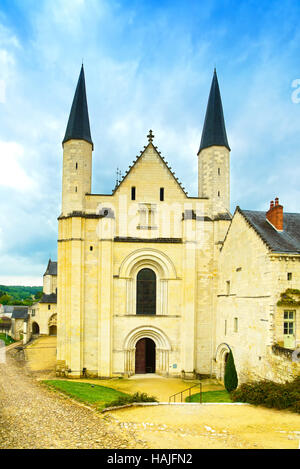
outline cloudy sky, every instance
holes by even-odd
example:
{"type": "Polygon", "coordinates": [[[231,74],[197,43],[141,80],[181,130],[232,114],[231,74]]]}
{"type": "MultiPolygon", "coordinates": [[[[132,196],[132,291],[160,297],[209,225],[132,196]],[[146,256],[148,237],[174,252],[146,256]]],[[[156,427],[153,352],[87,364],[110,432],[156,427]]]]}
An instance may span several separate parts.
{"type": "Polygon", "coordinates": [[[57,222],[61,201],[62,141],[82,61],[84,61],[91,128],[95,149],[93,156],[93,192],[110,193],[115,184],[117,166],[124,172],[147,142],[146,136],[150,128],[154,130],[156,144],[191,195],[197,195],[197,154],[213,70],[217,68],[231,153],[231,211],[238,205],[246,209],[266,210],[271,199],[278,196],[286,211],[300,211],[300,25],[300,5],[298,0],[249,0],[245,1],[221,0],[151,0],[0,0],[0,245],[0,283],[39,285],[49,257],[56,259],[57,222]]]}

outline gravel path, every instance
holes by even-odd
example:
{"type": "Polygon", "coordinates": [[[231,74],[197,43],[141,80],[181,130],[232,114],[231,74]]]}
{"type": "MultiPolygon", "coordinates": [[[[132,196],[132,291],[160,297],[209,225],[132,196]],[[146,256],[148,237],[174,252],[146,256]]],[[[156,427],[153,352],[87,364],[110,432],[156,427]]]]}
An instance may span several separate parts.
{"type": "Polygon", "coordinates": [[[5,365],[0,363],[0,449],[67,448],[92,448],[109,449],[146,448],[145,443],[137,439],[134,431],[119,428],[109,417],[104,417],[97,412],[73,402],[57,393],[52,392],[45,388],[35,380],[25,366],[23,351],[14,350],[7,353],[5,365]]]}

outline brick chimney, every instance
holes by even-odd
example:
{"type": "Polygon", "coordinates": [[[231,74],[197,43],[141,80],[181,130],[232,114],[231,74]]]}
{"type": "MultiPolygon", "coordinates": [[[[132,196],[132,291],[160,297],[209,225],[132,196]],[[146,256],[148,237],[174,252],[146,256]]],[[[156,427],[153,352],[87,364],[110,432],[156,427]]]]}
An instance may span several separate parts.
{"type": "Polygon", "coordinates": [[[266,214],[266,217],[269,222],[273,225],[275,229],[279,231],[283,231],[283,206],[279,205],[279,201],[278,196],[275,200],[275,205],[273,200],[270,203],[270,207],[266,214]]]}

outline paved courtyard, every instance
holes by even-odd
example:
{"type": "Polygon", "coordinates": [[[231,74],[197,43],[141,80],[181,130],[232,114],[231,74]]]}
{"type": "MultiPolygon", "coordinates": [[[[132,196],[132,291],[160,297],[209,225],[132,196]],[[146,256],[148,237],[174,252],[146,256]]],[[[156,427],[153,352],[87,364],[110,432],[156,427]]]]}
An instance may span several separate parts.
{"type": "Polygon", "coordinates": [[[129,408],[110,412],[121,428],[134,430],[141,439],[146,440],[148,445],[152,448],[211,449],[295,449],[299,448],[300,438],[300,416],[289,412],[244,405],[205,404],[201,405],[187,405],[144,407],[129,408]]]}
{"type": "Polygon", "coordinates": [[[44,448],[107,448],[144,448],[145,444],[136,438],[134,432],[122,428],[108,418],[74,402],[56,393],[51,392],[42,386],[28,373],[21,354],[17,352],[8,352],[5,364],[0,363],[0,449],[19,448],[23,449],[44,448]]]}
{"type": "MultiPolygon", "coordinates": [[[[27,360],[22,352],[10,351],[5,364],[0,364],[0,448],[164,448],[182,449],[187,448],[245,448],[249,449],[268,448],[299,448],[300,432],[300,415],[293,413],[243,405],[188,405],[137,407],[123,409],[100,414],[57,393],[52,392],[42,386],[35,378],[51,377],[53,371],[49,363],[49,353],[53,355],[53,338],[34,342],[34,353],[26,352],[27,360]],[[46,366],[44,372],[41,366],[46,366]]],[[[98,380],[97,384],[107,385],[126,392],[145,391],[155,394],[163,401],[173,392],[184,389],[187,383],[181,381],[149,376],[128,379],[98,380]]],[[[205,390],[218,388],[213,380],[207,380],[204,387],[205,390]]]]}

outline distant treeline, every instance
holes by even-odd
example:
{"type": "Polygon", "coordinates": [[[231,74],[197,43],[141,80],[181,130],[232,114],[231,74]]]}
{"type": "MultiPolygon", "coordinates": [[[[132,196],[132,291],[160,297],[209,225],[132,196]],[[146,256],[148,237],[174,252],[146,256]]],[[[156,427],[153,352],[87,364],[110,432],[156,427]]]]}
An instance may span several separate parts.
{"type": "Polygon", "coordinates": [[[0,285],[0,304],[7,305],[24,305],[29,306],[38,300],[42,295],[42,287],[18,286],[12,286],[0,285]]]}

